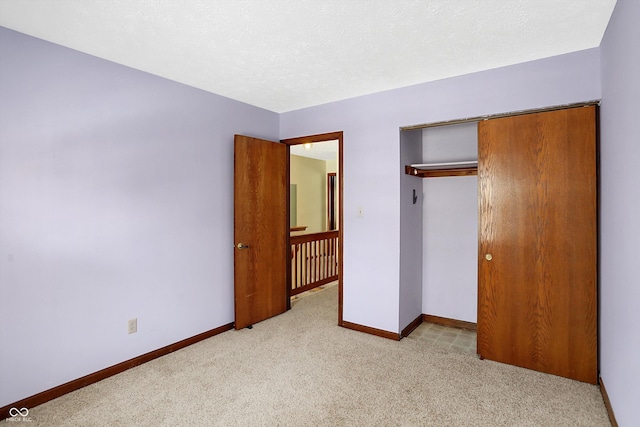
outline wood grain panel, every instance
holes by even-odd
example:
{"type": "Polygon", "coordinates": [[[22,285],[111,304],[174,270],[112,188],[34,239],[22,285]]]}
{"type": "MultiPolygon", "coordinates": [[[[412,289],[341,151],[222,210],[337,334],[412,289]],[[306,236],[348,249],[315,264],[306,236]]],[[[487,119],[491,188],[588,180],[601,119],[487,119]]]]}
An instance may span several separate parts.
{"type": "Polygon", "coordinates": [[[478,353],[485,358],[592,383],[597,382],[597,332],[596,149],[595,106],[585,107],[489,120],[479,123],[479,282],[478,305],[478,353]]]}
{"type": "Polygon", "coordinates": [[[289,252],[288,195],[289,184],[288,147],[284,144],[236,135],[234,157],[234,244],[242,243],[248,245],[247,249],[234,248],[234,272],[235,328],[240,329],[284,312],[287,308],[287,278],[290,256],[289,252]]]}

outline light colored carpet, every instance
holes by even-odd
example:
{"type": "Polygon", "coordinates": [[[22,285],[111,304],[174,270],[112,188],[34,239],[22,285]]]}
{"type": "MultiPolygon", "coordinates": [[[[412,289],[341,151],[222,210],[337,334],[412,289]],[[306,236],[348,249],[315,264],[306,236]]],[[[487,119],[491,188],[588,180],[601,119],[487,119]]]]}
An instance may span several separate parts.
{"type": "Polygon", "coordinates": [[[608,426],[609,422],[602,398],[596,386],[488,361],[482,361],[471,355],[409,339],[398,342],[337,327],[337,286],[296,300],[290,312],[258,324],[251,330],[229,331],[31,409],[31,425],[56,426],[363,426],[608,426]]]}

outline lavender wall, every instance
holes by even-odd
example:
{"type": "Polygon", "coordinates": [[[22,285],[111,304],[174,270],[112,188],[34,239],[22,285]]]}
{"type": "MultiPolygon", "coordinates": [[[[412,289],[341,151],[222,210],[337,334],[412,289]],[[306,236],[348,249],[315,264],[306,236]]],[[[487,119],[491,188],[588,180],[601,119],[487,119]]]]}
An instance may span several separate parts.
{"type": "Polygon", "coordinates": [[[640,237],[640,191],[637,162],[640,157],[640,130],[637,104],[640,97],[640,25],[640,2],[633,0],[618,0],[601,46],[602,66],[601,150],[601,217],[600,236],[601,254],[600,275],[600,323],[601,375],[620,426],[638,425],[640,418],[640,363],[638,358],[640,353],[640,334],[637,329],[640,322],[640,282],[637,275],[638,253],[638,241],[640,237]]]}
{"type": "Polygon", "coordinates": [[[0,275],[0,407],[112,365],[233,321],[233,136],[235,132],[270,139],[278,139],[279,115],[179,84],[0,28],[0,275]],[[138,333],[127,335],[127,320],[138,318],[138,333]]]}
{"type": "Polygon", "coordinates": [[[600,95],[600,76],[599,49],[592,49],[565,55],[413,86],[281,114],[281,138],[344,130],[344,295],[343,318],[347,321],[392,332],[401,331],[398,314],[413,309],[400,302],[400,177],[402,173],[400,166],[399,128],[403,126],[599,99],[600,95]],[[358,206],[364,207],[364,218],[357,218],[358,206]]]}

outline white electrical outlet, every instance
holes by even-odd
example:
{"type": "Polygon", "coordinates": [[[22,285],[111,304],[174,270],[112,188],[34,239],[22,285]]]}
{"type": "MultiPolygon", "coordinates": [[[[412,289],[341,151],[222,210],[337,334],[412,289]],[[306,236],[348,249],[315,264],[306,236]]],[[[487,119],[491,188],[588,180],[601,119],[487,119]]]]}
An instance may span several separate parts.
{"type": "Polygon", "coordinates": [[[135,318],[128,321],[128,332],[129,334],[136,333],[137,331],[137,318],[135,318]]]}

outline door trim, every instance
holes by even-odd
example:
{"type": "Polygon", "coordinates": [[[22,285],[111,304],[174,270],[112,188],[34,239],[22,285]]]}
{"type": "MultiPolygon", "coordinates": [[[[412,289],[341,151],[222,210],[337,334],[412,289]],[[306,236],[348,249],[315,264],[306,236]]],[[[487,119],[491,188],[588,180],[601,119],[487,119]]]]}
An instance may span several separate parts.
{"type": "MultiPolygon", "coordinates": [[[[336,131],[327,133],[284,139],[279,141],[289,146],[308,143],[321,142],[336,140],[338,141],[338,223],[339,240],[338,245],[339,250],[338,267],[339,274],[338,283],[338,325],[343,327],[343,256],[344,252],[343,247],[343,231],[344,227],[343,218],[344,195],[343,182],[343,131],[336,131]]],[[[290,308],[290,286],[287,286],[287,300],[288,308],[290,308]]],[[[289,169],[289,158],[287,164],[289,169]]]]}

